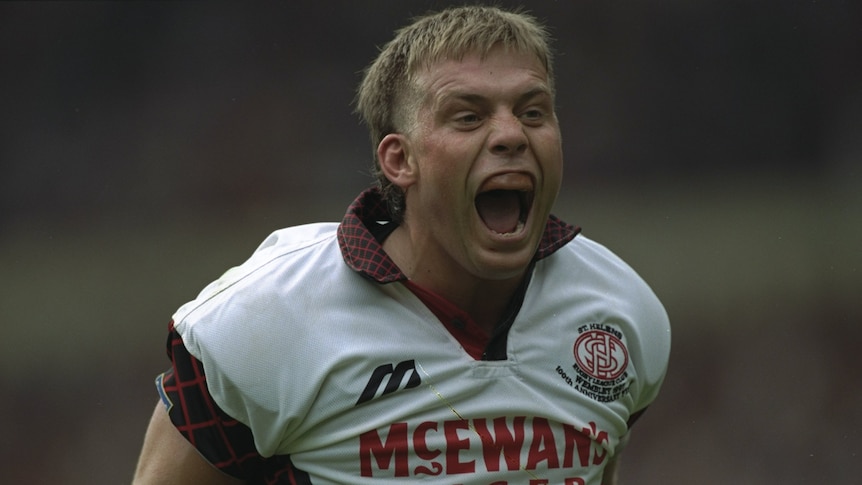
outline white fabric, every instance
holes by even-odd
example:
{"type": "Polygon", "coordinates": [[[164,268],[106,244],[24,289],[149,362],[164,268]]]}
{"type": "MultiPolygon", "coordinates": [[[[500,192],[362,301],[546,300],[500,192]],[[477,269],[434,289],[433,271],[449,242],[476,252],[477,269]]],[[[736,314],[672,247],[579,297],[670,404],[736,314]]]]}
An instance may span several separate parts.
{"type": "Polygon", "coordinates": [[[176,312],[174,322],[190,353],[203,362],[212,396],[226,412],[251,428],[261,455],[289,454],[296,467],[310,474],[314,483],[402,483],[419,479],[427,483],[506,483],[599,484],[603,468],[627,429],[626,421],[655,398],[667,367],[671,332],[664,309],[648,286],[628,266],[602,246],[581,236],[537,264],[521,309],[509,332],[507,361],[477,361],[469,357],[434,315],[401,283],[382,285],[360,276],[344,263],[336,238],[336,223],[292,227],[272,233],[245,264],[233,269],[176,312]],[[384,376],[373,398],[356,406],[376,367],[413,361],[396,391],[382,394],[392,375],[384,376]],[[624,372],[614,379],[584,379],[584,370],[604,362],[611,372],[624,372]],[[413,388],[407,384],[414,371],[422,382],[413,388]],[[494,441],[511,443],[502,453],[492,445],[494,441]],[[579,362],[575,342],[581,342],[579,362]]]}

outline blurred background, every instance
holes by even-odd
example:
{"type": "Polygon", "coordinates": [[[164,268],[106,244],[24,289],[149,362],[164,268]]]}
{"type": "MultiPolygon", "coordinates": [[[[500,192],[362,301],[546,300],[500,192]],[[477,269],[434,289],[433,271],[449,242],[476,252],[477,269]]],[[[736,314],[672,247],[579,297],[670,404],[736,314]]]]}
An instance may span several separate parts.
{"type": "MultiPolygon", "coordinates": [[[[151,379],[169,365],[163,351],[167,325],[173,311],[226,269],[243,261],[271,230],[298,223],[339,219],[354,196],[370,183],[371,147],[350,103],[361,71],[396,28],[444,1],[270,2],[0,3],[0,389],[0,475],[4,484],[128,484],[156,396],[151,379]]],[[[578,1],[532,2],[527,7],[549,25],[557,41],[558,103],[567,161],[565,185],[555,212],[619,253],[645,277],[665,303],[675,328],[672,362],[662,395],[638,425],[623,467],[624,484],[857,484],[862,471],[862,302],[862,11],[858,2],[819,0],[578,1]]]]}

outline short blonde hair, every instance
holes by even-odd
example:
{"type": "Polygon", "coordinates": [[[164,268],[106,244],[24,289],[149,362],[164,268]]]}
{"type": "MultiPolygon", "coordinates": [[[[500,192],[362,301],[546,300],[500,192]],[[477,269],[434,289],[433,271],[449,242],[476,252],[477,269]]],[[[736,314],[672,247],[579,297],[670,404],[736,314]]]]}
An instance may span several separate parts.
{"type": "Polygon", "coordinates": [[[395,37],[381,49],[380,54],[367,68],[357,93],[356,109],[369,129],[374,157],[373,173],[394,218],[399,222],[403,215],[404,198],[399,187],[393,185],[381,172],[376,152],[378,145],[387,134],[405,132],[415,120],[420,93],[416,93],[415,77],[418,72],[443,59],[460,59],[473,52],[485,57],[494,46],[501,45],[516,52],[534,54],[546,70],[549,84],[553,90],[553,72],[550,36],[546,28],[533,17],[521,11],[506,11],[496,7],[464,6],[425,15],[416,19],[409,25],[397,31],[395,37]]]}

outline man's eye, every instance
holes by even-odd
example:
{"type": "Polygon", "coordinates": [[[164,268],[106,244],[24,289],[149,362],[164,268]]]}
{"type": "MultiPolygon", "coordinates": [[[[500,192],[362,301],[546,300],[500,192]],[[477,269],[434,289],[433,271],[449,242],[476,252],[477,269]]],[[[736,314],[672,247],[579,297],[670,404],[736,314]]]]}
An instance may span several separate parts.
{"type": "Polygon", "coordinates": [[[472,113],[468,114],[464,114],[457,118],[458,121],[465,124],[471,124],[476,123],[480,121],[480,117],[475,114],[472,113]]]}
{"type": "Polygon", "coordinates": [[[527,119],[532,120],[536,120],[541,119],[544,115],[544,114],[541,110],[535,109],[533,110],[529,110],[525,112],[524,112],[523,116],[527,119]]]}

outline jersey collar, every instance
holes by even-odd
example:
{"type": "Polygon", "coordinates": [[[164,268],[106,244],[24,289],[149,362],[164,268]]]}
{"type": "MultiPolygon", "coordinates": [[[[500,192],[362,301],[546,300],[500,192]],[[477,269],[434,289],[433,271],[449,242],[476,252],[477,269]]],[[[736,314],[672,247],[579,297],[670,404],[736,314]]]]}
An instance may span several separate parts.
{"type": "MultiPolygon", "coordinates": [[[[378,189],[371,188],[362,192],[349,207],[338,229],[337,236],[342,255],[347,265],[362,275],[380,283],[387,283],[408,280],[406,276],[383,250],[382,242],[396,226],[378,189]]],[[[580,228],[566,223],[555,216],[550,215],[537,251],[534,260],[540,260],[552,254],[570,241],[580,232],[580,228]]]]}

